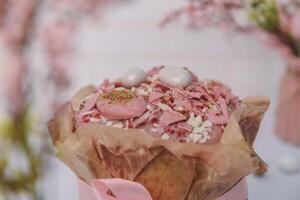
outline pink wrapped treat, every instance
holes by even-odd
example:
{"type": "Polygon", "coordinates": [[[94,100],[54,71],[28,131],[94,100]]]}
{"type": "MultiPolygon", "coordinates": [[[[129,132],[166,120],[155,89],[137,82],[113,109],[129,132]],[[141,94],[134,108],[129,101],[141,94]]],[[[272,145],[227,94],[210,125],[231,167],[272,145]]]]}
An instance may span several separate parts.
{"type": "MultiPolygon", "coordinates": [[[[137,183],[133,182],[126,181],[122,179],[112,179],[96,180],[92,181],[91,186],[82,181],[78,178],[78,184],[79,194],[80,200],[112,200],[112,197],[106,193],[110,190],[114,195],[118,192],[120,199],[117,194],[113,199],[116,200],[152,200],[151,196],[147,190],[141,185],[137,183]]],[[[248,192],[246,179],[243,179],[235,186],[230,190],[218,198],[217,200],[247,200],[248,196],[248,192]]]]}
{"type": "Polygon", "coordinates": [[[254,172],[260,173],[266,171],[267,166],[254,151],[252,145],[257,134],[263,116],[269,105],[268,99],[261,97],[249,98],[241,100],[231,92],[230,88],[216,81],[201,81],[191,72],[187,68],[162,66],[154,68],[146,73],[137,68],[131,69],[123,74],[120,79],[112,82],[106,80],[99,87],[87,86],[80,90],[70,101],[63,104],[49,123],[49,128],[53,143],[59,152],[58,157],[72,169],[78,177],[79,189],[82,200],[177,200],[240,200],[247,199],[247,188],[244,177],[254,172]]]}

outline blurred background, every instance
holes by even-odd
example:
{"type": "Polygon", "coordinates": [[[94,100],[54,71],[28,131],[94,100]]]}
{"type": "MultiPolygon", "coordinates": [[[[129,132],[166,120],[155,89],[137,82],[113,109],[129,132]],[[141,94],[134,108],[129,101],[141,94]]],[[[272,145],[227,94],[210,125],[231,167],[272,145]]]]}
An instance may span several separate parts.
{"type": "MultiPolygon", "coordinates": [[[[51,200],[78,199],[78,195],[75,175],[66,166],[56,159],[47,134],[46,124],[59,103],[68,100],[82,85],[101,83],[104,78],[117,79],[123,71],[132,67],[139,67],[145,70],[157,65],[187,66],[202,79],[217,79],[230,86],[235,94],[241,97],[263,95],[271,98],[271,106],[264,119],[255,144],[256,152],[269,164],[269,172],[263,176],[252,175],[248,178],[249,188],[249,200],[300,200],[300,175],[299,171],[300,159],[300,147],[294,144],[297,137],[293,135],[293,142],[284,141],[276,135],[275,125],[279,101],[281,77],[286,73],[290,60],[297,64],[297,59],[284,57],[274,48],[267,48],[257,37],[257,32],[244,34],[251,30],[224,31],[224,27],[210,25],[190,28],[189,20],[182,19],[171,21],[180,13],[178,9],[187,8],[188,12],[199,9],[198,4],[194,7],[190,7],[189,2],[182,0],[171,0],[91,1],[51,0],[47,1],[21,0],[0,0],[0,86],[1,90],[0,103],[0,200],[13,199],[40,199],[51,200]],[[167,25],[160,26],[167,21],[167,25]]],[[[297,124],[300,118],[294,115],[292,121],[297,124]]],[[[300,131],[297,127],[292,129],[300,136],[300,131]]],[[[295,105],[300,105],[299,93],[295,105]]],[[[243,15],[237,18],[244,21],[243,15]]],[[[300,79],[297,75],[298,85],[300,79]]]]}

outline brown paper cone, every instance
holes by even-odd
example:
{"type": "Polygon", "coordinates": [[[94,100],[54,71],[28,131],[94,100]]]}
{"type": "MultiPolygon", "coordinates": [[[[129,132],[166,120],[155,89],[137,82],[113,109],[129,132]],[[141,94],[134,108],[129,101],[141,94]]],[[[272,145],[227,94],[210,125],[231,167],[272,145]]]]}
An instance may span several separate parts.
{"type": "Polygon", "coordinates": [[[212,145],[185,143],[163,140],[146,133],[139,129],[130,129],[126,130],[113,128],[94,123],[85,124],[74,132],[73,127],[74,121],[73,117],[74,109],[79,105],[83,98],[94,90],[93,86],[88,86],[79,91],[71,101],[63,104],[49,124],[49,130],[53,143],[58,150],[58,157],[75,172],[77,176],[88,183],[91,179],[108,178],[124,178],[141,183],[148,189],[154,200],[209,200],[216,199],[231,188],[241,179],[251,173],[266,170],[266,165],[257,155],[251,146],[257,134],[261,120],[269,105],[269,100],[263,97],[245,99],[242,104],[242,108],[233,113],[226,127],[220,143],[212,145]]]}

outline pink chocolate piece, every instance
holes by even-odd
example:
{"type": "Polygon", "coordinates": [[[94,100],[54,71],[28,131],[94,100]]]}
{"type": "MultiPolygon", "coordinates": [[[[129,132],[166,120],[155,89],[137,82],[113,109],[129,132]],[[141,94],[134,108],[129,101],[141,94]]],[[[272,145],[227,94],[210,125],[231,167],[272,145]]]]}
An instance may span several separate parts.
{"type": "Polygon", "coordinates": [[[227,121],[225,117],[221,115],[217,115],[219,114],[217,112],[209,111],[208,110],[207,116],[209,121],[210,121],[214,124],[222,125],[227,123],[227,121]]]}
{"type": "Polygon", "coordinates": [[[209,134],[211,138],[209,138],[211,139],[207,141],[206,144],[215,144],[219,143],[221,139],[223,134],[223,130],[221,126],[219,125],[217,126],[213,126],[212,129],[209,134]]]}
{"type": "Polygon", "coordinates": [[[196,91],[197,91],[203,94],[210,102],[214,102],[214,101],[207,91],[204,87],[199,85],[200,86],[195,87],[196,91]]]}
{"type": "Polygon", "coordinates": [[[97,106],[100,112],[105,118],[113,120],[131,119],[137,117],[141,116],[146,110],[146,105],[147,105],[145,101],[142,96],[141,98],[140,96],[126,103],[111,103],[105,100],[102,100],[98,101],[97,106]]]}
{"type": "Polygon", "coordinates": [[[152,111],[149,117],[149,121],[152,122],[154,121],[158,121],[158,119],[161,115],[162,111],[159,109],[155,109],[157,110],[152,111]]]}
{"type": "Polygon", "coordinates": [[[231,92],[230,89],[225,86],[219,85],[214,87],[214,92],[219,96],[223,96],[225,98],[226,102],[227,103],[231,102],[236,108],[240,106],[240,101],[239,103],[238,97],[234,96],[231,92]]]}
{"type": "Polygon", "coordinates": [[[149,121],[150,112],[148,111],[146,112],[141,116],[134,121],[133,121],[132,125],[135,127],[137,127],[146,123],[147,123],[148,119],[149,121]]]}
{"type": "Polygon", "coordinates": [[[229,115],[226,102],[225,99],[224,100],[221,96],[219,99],[220,103],[220,107],[223,115],[226,120],[228,121],[229,119],[229,115]]]}
{"type": "Polygon", "coordinates": [[[176,106],[183,107],[188,110],[191,111],[193,111],[193,108],[191,102],[187,97],[185,97],[183,93],[181,92],[183,91],[177,90],[173,90],[173,92],[174,102],[176,106]]]}
{"type": "Polygon", "coordinates": [[[192,127],[192,126],[185,122],[179,122],[178,124],[178,128],[183,129],[189,132],[191,132],[193,128],[192,127]]]}
{"type": "Polygon", "coordinates": [[[152,76],[158,74],[159,72],[162,68],[162,66],[158,66],[160,67],[155,67],[150,70],[145,74],[148,76],[152,76]]]}
{"type": "Polygon", "coordinates": [[[200,99],[202,95],[200,92],[195,92],[185,91],[185,93],[186,93],[188,97],[193,98],[200,99]]]}
{"type": "Polygon", "coordinates": [[[169,111],[165,111],[160,118],[159,124],[161,125],[159,126],[169,126],[171,124],[185,120],[187,118],[184,115],[178,112],[171,110],[169,111]]]}
{"type": "Polygon", "coordinates": [[[159,92],[151,92],[149,96],[149,102],[151,103],[157,100],[158,99],[159,99],[164,96],[164,94],[159,92]]]}
{"type": "Polygon", "coordinates": [[[96,106],[97,101],[100,94],[99,92],[92,94],[91,98],[89,98],[84,107],[78,114],[79,117],[81,117],[84,113],[89,111],[93,109],[94,106],[96,106]]]}

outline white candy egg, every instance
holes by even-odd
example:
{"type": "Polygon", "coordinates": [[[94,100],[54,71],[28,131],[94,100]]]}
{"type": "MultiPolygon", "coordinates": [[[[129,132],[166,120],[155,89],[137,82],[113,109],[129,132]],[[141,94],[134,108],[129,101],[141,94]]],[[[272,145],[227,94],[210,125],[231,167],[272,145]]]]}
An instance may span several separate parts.
{"type": "Polygon", "coordinates": [[[173,86],[184,87],[188,86],[192,81],[192,77],[190,73],[185,69],[181,67],[173,67],[167,66],[160,70],[159,75],[159,79],[163,82],[173,86]]]}
{"type": "Polygon", "coordinates": [[[146,80],[146,76],[144,71],[142,69],[138,68],[131,68],[126,71],[125,71],[121,77],[121,80],[124,85],[124,86],[129,87],[137,86],[138,85],[142,82],[146,80]]]}
{"type": "Polygon", "coordinates": [[[299,170],[299,162],[296,157],[293,156],[289,154],[287,154],[285,155],[281,157],[280,157],[279,161],[279,165],[282,171],[286,173],[297,173],[299,170]]]}

